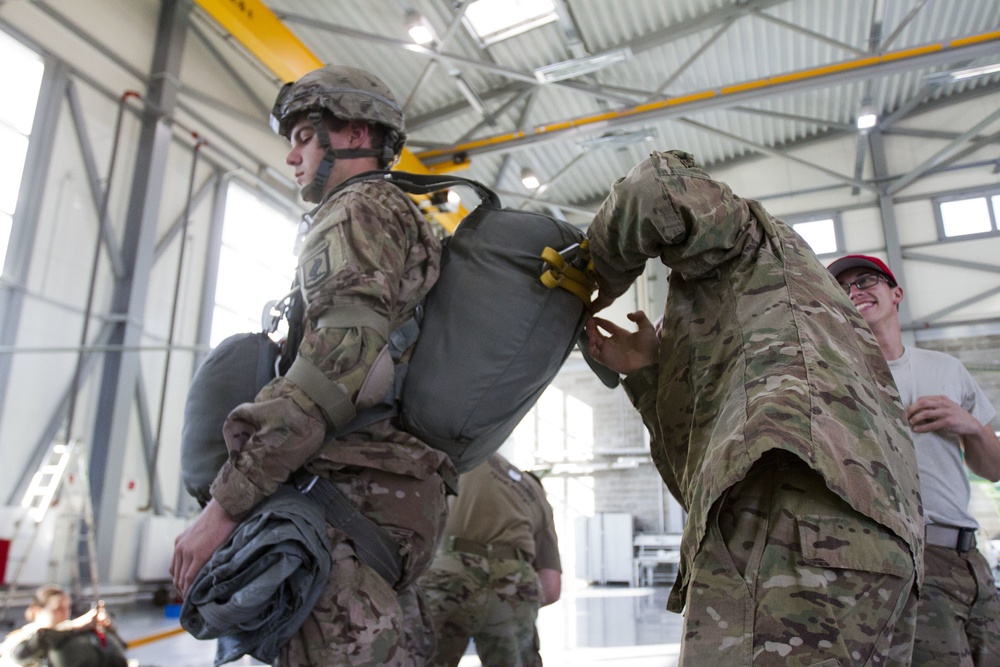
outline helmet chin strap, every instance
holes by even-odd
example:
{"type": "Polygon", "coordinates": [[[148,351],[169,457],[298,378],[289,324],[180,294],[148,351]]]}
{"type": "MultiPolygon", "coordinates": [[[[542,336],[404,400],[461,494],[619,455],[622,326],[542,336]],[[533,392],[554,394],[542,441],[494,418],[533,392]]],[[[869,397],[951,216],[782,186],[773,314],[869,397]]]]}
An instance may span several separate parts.
{"type": "Polygon", "coordinates": [[[320,203],[323,198],[328,178],[337,159],[356,159],[366,157],[378,157],[382,155],[383,151],[371,148],[347,149],[332,149],[330,143],[330,136],[323,119],[322,111],[310,111],[307,117],[313,127],[317,140],[324,151],[324,155],[314,174],[312,181],[303,188],[301,193],[304,200],[313,203],[320,203]]]}

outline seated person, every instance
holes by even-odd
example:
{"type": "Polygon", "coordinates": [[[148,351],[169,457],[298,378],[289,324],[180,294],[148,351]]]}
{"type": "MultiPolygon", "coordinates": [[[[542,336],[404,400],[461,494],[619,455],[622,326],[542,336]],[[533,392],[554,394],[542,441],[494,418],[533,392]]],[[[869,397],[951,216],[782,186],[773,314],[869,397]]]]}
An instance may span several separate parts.
{"type": "Polygon", "coordinates": [[[34,598],[25,611],[28,624],[10,633],[0,648],[0,659],[4,665],[23,665],[31,667],[124,667],[128,665],[124,652],[125,646],[117,634],[102,602],[79,617],[71,619],[71,595],[56,585],[44,585],[35,591],[34,598]]]}

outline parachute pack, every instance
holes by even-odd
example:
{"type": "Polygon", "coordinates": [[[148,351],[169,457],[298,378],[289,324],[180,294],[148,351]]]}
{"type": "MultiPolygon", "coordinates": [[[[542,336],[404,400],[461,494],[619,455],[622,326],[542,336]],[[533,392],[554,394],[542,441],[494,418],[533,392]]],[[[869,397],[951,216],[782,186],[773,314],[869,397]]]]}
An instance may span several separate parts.
{"type": "MultiPolygon", "coordinates": [[[[546,215],[502,207],[498,196],[483,184],[465,178],[380,171],[361,175],[344,184],[374,178],[388,180],[410,194],[427,194],[458,186],[473,188],[481,202],[444,242],[441,275],[425,300],[417,341],[407,368],[397,367],[397,390],[389,409],[360,411],[352,424],[327,437],[336,437],[397,413],[404,430],[448,454],[460,473],[473,468],[499,448],[549,384],[580,339],[594,284],[587,273],[586,235],[575,226],[546,215]]],[[[220,367],[215,357],[238,346],[248,352],[256,349],[243,339],[256,334],[238,334],[214,349],[194,378],[185,412],[182,472],[187,489],[197,496],[207,492],[205,466],[215,472],[225,459],[224,442],[219,460],[222,423],[230,410],[256,393],[235,390],[249,371],[226,373],[233,383],[232,392],[215,381],[210,394],[197,385],[220,367]],[[196,404],[207,399],[211,395],[219,409],[209,411],[196,404]],[[215,455],[198,451],[202,447],[215,450],[215,455]]],[[[262,346],[241,362],[230,352],[226,363],[242,363],[255,370],[263,362],[253,354],[265,355],[274,368],[273,349],[262,346]]],[[[587,359],[606,386],[616,386],[619,376],[587,359]]],[[[586,343],[579,345],[586,357],[586,343]]]]}

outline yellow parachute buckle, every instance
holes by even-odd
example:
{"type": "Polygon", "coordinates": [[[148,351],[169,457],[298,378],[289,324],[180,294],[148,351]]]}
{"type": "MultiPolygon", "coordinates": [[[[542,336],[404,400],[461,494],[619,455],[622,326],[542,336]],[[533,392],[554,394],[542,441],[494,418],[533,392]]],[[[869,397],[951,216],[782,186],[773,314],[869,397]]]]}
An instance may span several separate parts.
{"type": "Polygon", "coordinates": [[[591,303],[591,297],[596,287],[593,277],[593,263],[589,253],[587,239],[581,242],[570,246],[560,251],[547,246],[540,255],[543,261],[542,274],[540,278],[543,285],[550,289],[558,287],[566,290],[578,297],[589,307],[591,303]]]}

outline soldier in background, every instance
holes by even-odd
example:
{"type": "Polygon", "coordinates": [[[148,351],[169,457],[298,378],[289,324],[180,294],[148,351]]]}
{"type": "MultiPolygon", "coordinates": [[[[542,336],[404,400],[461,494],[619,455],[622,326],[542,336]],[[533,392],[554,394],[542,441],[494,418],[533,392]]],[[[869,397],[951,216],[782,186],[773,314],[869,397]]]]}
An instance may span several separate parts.
{"type": "Polygon", "coordinates": [[[118,635],[103,602],[99,601],[95,607],[75,618],[71,618],[72,598],[66,590],[57,585],[47,584],[36,589],[24,615],[29,623],[10,633],[0,647],[0,666],[20,665],[26,667],[126,667],[125,644],[118,635]]]}
{"type": "Polygon", "coordinates": [[[680,662],[691,665],[908,665],[912,646],[917,586],[922,574],[922,522],[916,461],[903,410],[886,363],[863,319],[803,240],[754,201],[742,199],[700,169],[687,152],[656,152],[615,183],[587,233],[600,287],[594,313],[624,293],[653,257],[671,268],[665,313],[658,332],[642,311],[628,316],[639,328],[634,332],[595,317],[587,325],[592,357],[626,376],[623,384],[650,432],[652,458],[668,487],[688,514],[678,578],[668,600],[668,610],[685,613],[680,662]]]}
{"type": "Polygon", "coordinates": [[[419,605],[412,583],[429,566],[446,518],[446,488],[457,486],[457,473],[447,456],[403,431],[394,419],[384,419],[341,437],[326,437],[351,421],[356,411],[370,407],[386,396],[393,383],[393,363],[387,352],[388,333],[407,321],[439,276],[441,247],[425,217],[402,191],[385,181],[365,180],[342,186],[351,177],[392,165],[405,144],[404,114],[387,86],[374,75],[354,67],[332,66],[313,71],[281,90],[272,113],[272,127],[292,144],[286,160],[306,200],[316,204],[301,242],[297,275],[300,309],[290,316],[290,326],[300,325],[300,340],[291,355],[286,342],[282,361],[292,360],[285,374],[266,385],[251,403],[240,405],[228,416],[224,429],[229,458],[211,485],[212,500],[177,541],[171,571],[176,586],[183,595],[213,552],[227,540],[246,513],[301,469],[317,477],[316,489],[334,488],[361,517],[353,523],[369,523],[394,542],[401,569],[397,581],[389,581],[360,556],[359,537],[328,524],[333,569],[321,597],[301,629],[281,651],[276,666],[285,667],[344,665],[420,665],[429,655],[430,643],[421,643],[419,605]]]}
{"type": "Polygon", "coordinates": [[[553,521],[553,512],[541,484],[533,474],[519,470],[499,454],[493,454],[488,460],[461,476],[459,495],[452,503],[443,544],[429,571],[418,580],[434,621],[438,649],[429,665],[441,667],[458,665],[472,637],[483,666],[529,667],[541,665],[535,624],[539,608],[558,601],[561,591],[561,564],[553,521]]]}

